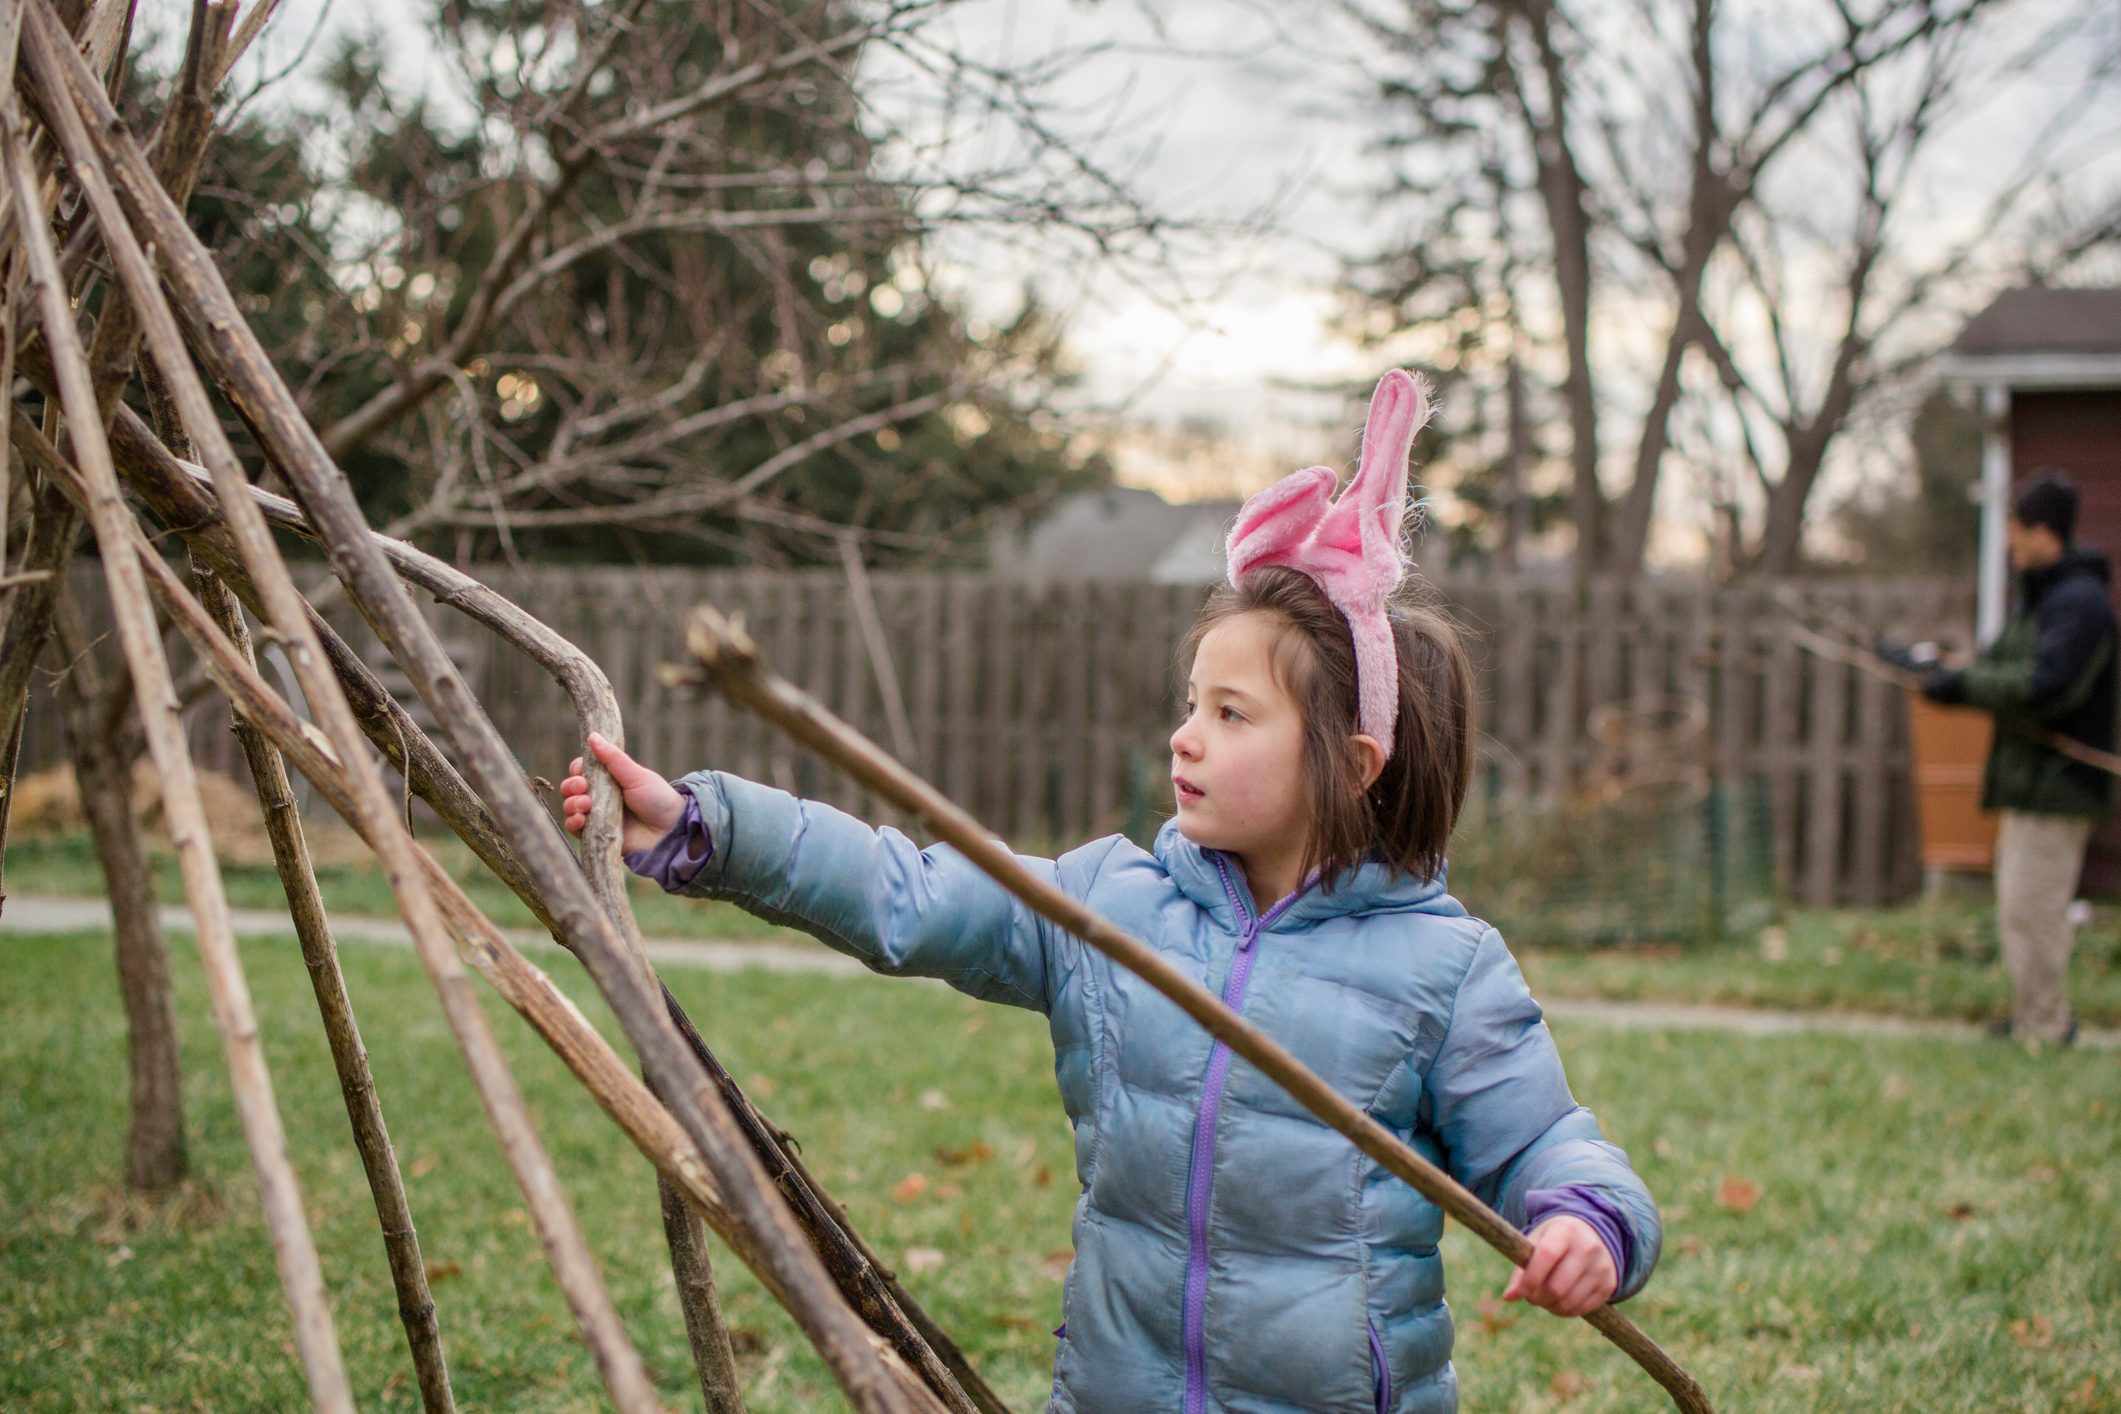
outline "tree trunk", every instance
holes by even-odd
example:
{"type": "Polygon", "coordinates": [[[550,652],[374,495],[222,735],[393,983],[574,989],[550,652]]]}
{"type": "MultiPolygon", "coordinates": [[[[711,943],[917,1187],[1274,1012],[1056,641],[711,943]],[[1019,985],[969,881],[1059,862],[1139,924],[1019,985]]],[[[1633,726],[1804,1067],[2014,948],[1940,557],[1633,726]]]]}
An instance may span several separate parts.
{"type": "Polygon", "coordinates": [[[112,912],[115,958],[128,1031],[130,1081],[125,1183],[129,1191],[151,1196],[167,1195],[187,1173],[178,1036],[168,955],[143,840],[133,813],[129,765],[108,733],[99,729],[105,695],[70,596],[57,607],[61,646],[74,668],[59,677],[59,693],[76,782],[104,873],[112,912]]]}
{"type": "Polygon", "coordinates": [[[1792,574],[1797,568],[1801,550],[1806,502],[1821,469],[1828,438],[1810,429],[1791,435],[1788,441],[1788,463],[1784,475],[1771,492],[1757,565],[1759,573],[1772,577],[1792,574]]]}
{"type": "MultiPolygon", "coordinates": [[[[1539,51],[1546,106],[1544,119],[1525,104],[1525,121],[1532,128],[1539,172],[1539,187],[1551,238],[1555,287],[1562,316],[1567,365],[1562,389],[1569,419],[1572,474],[1570,509],[1577,536],[1574,564],[1578,578],[1586,577],[1599,565],[1604,543],[1605,500],[1598,479],[1599,454],[1596,401],[1590,361],[1590,328],[1593,273],[1590,258],[1590,222],[1584,201],[1586,182],[1575,159],[1568,127],[1568,77],[1551,29],[1551,13],[1545,4],[1526,4],[1519,11],[1539,51]]],[[[1497,36],[1507,45],[1507,32],[1497,36]]]]}

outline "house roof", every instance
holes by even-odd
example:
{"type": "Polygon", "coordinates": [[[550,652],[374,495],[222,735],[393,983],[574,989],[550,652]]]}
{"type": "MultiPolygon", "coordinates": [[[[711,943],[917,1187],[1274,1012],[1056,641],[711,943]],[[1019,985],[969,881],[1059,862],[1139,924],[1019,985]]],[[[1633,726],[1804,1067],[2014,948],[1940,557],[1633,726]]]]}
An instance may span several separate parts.
{"type": "Polygon", "coordinates": [[[2024,288],[2004,292],[1965,327],[1939,360],[1939,369],[1947,378],[2023,388],[2052,387],[2121,387],[2121,288],[2024,288]]]}
{"type": "Polygon", "coordinates": [[[999,538],[990,557],[995,572],[1018,578],[1046,581],[1107,580],[1146,580],[1171,583],[1212,582],[1222,575],[1222,539],[1239,506],[1236,501],[1172,504],[1146,489],[1116,486],[1076,494],[1060,502],[1047,516],[1020,534],[999,538]]]}

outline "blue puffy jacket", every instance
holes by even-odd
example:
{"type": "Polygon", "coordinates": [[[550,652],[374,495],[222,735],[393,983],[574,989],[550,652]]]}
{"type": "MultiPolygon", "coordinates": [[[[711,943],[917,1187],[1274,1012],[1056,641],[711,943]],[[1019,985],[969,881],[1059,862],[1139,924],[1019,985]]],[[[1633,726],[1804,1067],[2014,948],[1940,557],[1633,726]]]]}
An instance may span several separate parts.
{"type": "MultiPolygon", "coordinates": [[[[1049,1017],[1061,1097],[1074,1130],[1079,1196],[1050,1408],[1065,1411],[1453,1410],[1452,1323],[1443,1301],[1440,1210],[1329,1129],[1134,975],[1032,913],[948,846],[918,850],[903,834],[729,775],[700,772],[678,783],[698,797],[714,853],[690,889],[802,929],[881,972],[935,977],[979,998],[1031,1008],[1049,1017]]],[[[1259,917],[1240,871],[1165,825],[1151,854],[1116,836],[1027,867],[1152,945],[1518,1225],[1528,1191],[1577,1183],[1595,1188],[1627,1216],[1633,1248],[1619,1294],[1637,1291],[1657,1261],[1661,1227],[1649,1193],[1588,1111],[1574,1104],[1543,1016],[1499,936],[1431,882],[1366,864],[1327,893],[1312,887],[1259,917]]]]}

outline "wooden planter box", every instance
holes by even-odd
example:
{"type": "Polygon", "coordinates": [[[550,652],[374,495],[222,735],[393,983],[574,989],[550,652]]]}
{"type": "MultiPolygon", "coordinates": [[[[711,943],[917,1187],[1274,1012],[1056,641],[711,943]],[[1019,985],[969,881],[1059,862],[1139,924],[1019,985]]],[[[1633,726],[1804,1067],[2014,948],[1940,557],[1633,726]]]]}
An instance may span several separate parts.
{"type": "Polygon", "coordinates": [[[1986,712],[1973,708],[1941,706],[1912,691],[1908,693],[1921,860],[1925,870],[1990,871],[1992,864],[1999,817],[1979,810],[1982,775],[1993,732],[1993,718],[1986,712]]]}

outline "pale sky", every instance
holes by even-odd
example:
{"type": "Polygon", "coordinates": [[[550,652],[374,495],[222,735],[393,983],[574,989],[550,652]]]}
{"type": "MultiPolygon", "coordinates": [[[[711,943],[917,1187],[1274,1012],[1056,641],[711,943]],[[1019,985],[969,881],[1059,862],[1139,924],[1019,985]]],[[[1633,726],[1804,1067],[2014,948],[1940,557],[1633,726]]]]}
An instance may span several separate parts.
{"type": "MultiPolygon", "coordinates": [[[[1358,193],[1375,171],[1360,150],[1359,40],[1322,19],[1329,7],[1246,0],[1184,5],[1135,0],[965,0],[946,19],[973,54],[998,63],[1039,59],[1088,43],[1112,46],[1058,90],[1057,123],[1084,135],[1103,166],[1124,172],[1168,216],[1230,224],[1271,208],[1269,230],[1186,240],[1176,276],[1148,284],[1092,260],[1065,242],[1002,244],[955,227],[931,240],[945,279],[977,311],[1002,315],[1028,280],[1065,314],[1068,344],[1086,374],[1085,409],[1109,429],[1122,478],[1180,497],[1242,496],[1301,464],[1350,465],[1358,430],[1338,400],[1305,388],[1371,380],[1384,371],[1380,354],[1355,349],[1329,331],[1340,257],[1360,253],[1387,235],[1358,193]],[[1203,455],[1204,434],[1220,447],[1203,455]]],[[[357,8],[342,0],[287,0],[262,46],[263,63],[286,64],[316,26],[380,25],[391,35],[392,79],[403,89],[431,88],[417,0],[392,0],[357,8]]],[[[1661,335],[1668,316],[1660,307],[1621,319],[1607,296],[1598,337],[1609,356],[1661,335]]],[[[1894,470],[1891,441],[1846,449],[1834,473],[1843,487],[1869,467],[1894,470]]],[[[2008,122],[1972,132],[1959,161],[1991,161],[1977,146],[2014,141],[2008,122]]],[[[1774,22],[1780,0],[1734,6],[1738,24],[1774,22]]],[[[1629,455],[1626,408],[1607,409],[1615,459],[1629,455]]],[[[1684,502],[1690,479],[1675,467],[1661,484],[1661,501],[1684,502]]],[[[1946,191],[1925,232],[1946,228],[1953,195],[1946,191]]],[[[1681,522],[1693,507],[1674,504],[1681,522]]]]}
{"type": "MultiPolygon", "coordinates": [[[[1124,112],[1127,140],[1103,140],[1099,157],[1130,173],[1166,213],[1199,221],[1235,223],[1274,205],[1276,230],[1240,238],[1193,239],[1181,274],[1185,288],[1148,289],[1061,248],[1028,252],[951,234],[934,242],[946,280],[991,318],[1007,312],[1027,279],[1036,279],[1067,312],[1068,344],[1086,373],[1086,404],[1153,428],[1220,426],[1233,444],[1229,476],[1173,464],[1154,448],[1162,439],[1119,439],[1114,452],[1126,479],[1158,482],[1181,497],[1246,494],[1299,464],[1352,458],[1356,429],[1319,441],[1318,422],[1340,413],[1337,400],[1285,386],[1370,378],[1383,368],[1333,338],[1327,330],[1336,252],[1354,246],[1363,224],[1360,203],[1333,192],[1358,180],[1345,135],[1320,111],[1334,95],[1319,80],[1323,66],[1296,53],[1291,39],[1239,4],[1179,6],[1158,35],[1128,0],[971,0],[948,20],[982,56],[1004,62],[1098,41],[1131,47],[1102,57],[1067,94],[1085,105],[1125,97],[1093,121],[1104,123],[1124,112]]],[[[260,44],[259,59],[275,69],[293,60],[320,21],[330,30],[374,24],[389,34],[390,79],[403,90],[431,90],[416,3],[399,0],[367,7],[287,0],[260,44]]],[[[1311,24],[1302,42],[1316,45],[1329,37],[1311,24]]],[[[311,48],[311,63],[329,51],[328,41],[311,48]]]]}

